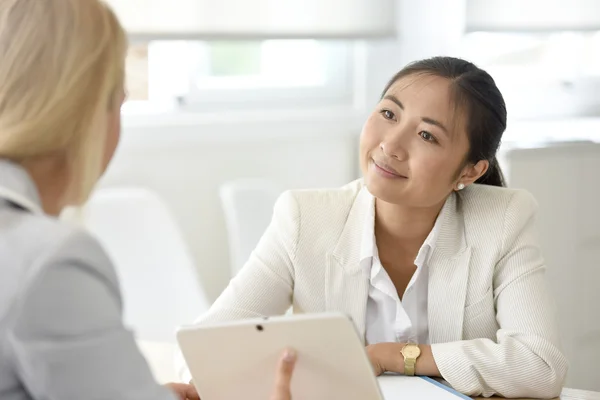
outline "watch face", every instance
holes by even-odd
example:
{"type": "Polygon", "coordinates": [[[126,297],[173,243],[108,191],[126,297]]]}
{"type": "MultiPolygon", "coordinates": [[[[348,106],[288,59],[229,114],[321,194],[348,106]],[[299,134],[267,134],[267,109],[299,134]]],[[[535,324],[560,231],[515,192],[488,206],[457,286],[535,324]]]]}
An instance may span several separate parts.
{"type": "Polygon", "coordinates": [[[404,351],[402,351],[405,357],[410,358],[417,358],[420,354],[420,350],[418,346],[407,346],[407,347],[402,350],[404,351]]]}

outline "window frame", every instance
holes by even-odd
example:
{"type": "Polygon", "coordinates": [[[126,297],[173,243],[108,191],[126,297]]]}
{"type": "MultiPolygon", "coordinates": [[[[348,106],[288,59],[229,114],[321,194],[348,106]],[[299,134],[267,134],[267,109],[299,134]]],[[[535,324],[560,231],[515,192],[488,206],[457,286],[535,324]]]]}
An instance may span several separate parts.
{"type": "MultiPolygon", "coordinates": [[[[545,35],[567,33],[572,35],[573,31],[539,32],[523,32],[479,31],[466,33],[463,39],[462,56],[474,62],[489,72],[496,81],[505,98],[509,111],[509,118],[516,120],[597,116],[600,110],[600,100],[596,94],[600,89],[600,71],[591,73],[580,66],[577,61],[573,61],[573,65],[568,65],[566,70],[555,72],[544,70],[544,64],[516,64],[506,65],[487,63],[474,57],[475,52],[471,49],[467,51],[466,46],[467,36],[475,34],[506,35],[512,36],[522,34],[524,38],[528,36],[545,35]],[[519,74],[511,74],[511,69],[519,74]]],[[[543,40],[551,40],[550,35],[543,40]]]]}
{"type": "Polygon", "coordinates": [[[351,107],[354,101],[355,71],[355,56],[357,49],[357,44],[352,41],[323,41],[322,42],[325,59],[325,81],[324,85],[314,86],[235,87],[228,88],[198,89],[194,83],[193,74],[186,74],[186,83],[180,82],[176,86],[180,87],[179,93],[175,90],[172,96],[157,99],[152,97],[152,74],[151,55],[149,51],[149,88],[150,98],[146,101],[132,101],[123,108],[128,112],[140,113],[144,110],[164,111],[201,112],[213,113],[225,110],[242,110],[246,111],[272,109],[282,110],[289,109],[316,109],[329,106],[336,107],[351,107]]]}

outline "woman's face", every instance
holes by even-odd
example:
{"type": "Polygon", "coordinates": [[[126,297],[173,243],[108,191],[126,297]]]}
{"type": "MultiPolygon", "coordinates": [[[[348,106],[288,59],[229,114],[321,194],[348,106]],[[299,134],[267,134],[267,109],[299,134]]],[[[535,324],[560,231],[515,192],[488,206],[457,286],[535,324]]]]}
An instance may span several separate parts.
{"type": "Polygon", "coordinates": [[[413,207],[434,207],[444,202],[447,196],[461,183],[468,185],[484,173],[488,164],[484,161],[471,165],[464,166],[464,161],[469,149],[469,143],[462,119],[455,115],[455,109],[451,97],[449,81],[441,77],[426,75],[414,75],[401,78],[391,86],[364,125],[360,143],[360,163],[368,190],[376,197],[385,202],[413,207]]]}

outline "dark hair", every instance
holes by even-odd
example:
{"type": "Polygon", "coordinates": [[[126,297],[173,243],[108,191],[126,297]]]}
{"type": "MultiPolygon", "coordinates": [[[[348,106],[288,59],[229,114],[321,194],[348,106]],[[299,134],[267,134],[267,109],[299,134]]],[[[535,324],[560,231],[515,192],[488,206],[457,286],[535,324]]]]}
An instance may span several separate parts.
{"type": "Polygon", "coordinates": [[[383,92],[382,97],[397,80],[412,75],[430,75],[446,78],[451,81],[451,92],[457,109],[460,109],[465,117],[465,126],[469,140],[470,146],[465,162],[476,163],[481,160],[488,160],[490,164],[486,173],[474,183],[504,187],[506,182],[496,157],[502,136],[506,128],[507,114],[506,106],[503,97],[493,79],[488,73],[469,62],[458,58],[448,57],[435,57],[414,62],[406,66],[391,79],[383,92]]]}

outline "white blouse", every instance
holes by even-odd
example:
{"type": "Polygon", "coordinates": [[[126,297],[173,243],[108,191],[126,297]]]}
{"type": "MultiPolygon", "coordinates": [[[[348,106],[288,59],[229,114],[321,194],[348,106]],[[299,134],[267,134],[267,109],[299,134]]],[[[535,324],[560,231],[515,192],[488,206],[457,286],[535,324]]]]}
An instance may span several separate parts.
{"type": "Polygon", "coordinates": [[[414,262],[417,268],[406,289],[402,299],[400,299],[394,284],[379,259],[374,232],[375,218],[375,200],[371,195],[370,209],[365,219],[360,258],[361,267],[370,272],[370,281],[369,296],[367,302],[366,329],[366,340],[369,345],[382,342],[407,342],[423,344],[429,344],[429,334],[427,312],[428,282],[428,275],[427,262],[434,248],[442,218],[438,217],[432,230],[421,247],[414,262]]]}

